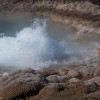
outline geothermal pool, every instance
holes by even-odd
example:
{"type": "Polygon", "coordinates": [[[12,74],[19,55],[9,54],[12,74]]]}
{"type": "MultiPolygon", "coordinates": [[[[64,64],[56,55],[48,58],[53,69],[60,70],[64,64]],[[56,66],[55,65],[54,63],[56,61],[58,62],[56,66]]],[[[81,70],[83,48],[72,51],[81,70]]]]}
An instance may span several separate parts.
{"type": "Polygon", "coordinates": [[[1,68],[3,66],[7,68],[11,67],[14,68],[29,68],[29,67],[38,69],[36,68],[48,67],[52,65],[65,65],[69,63],[76,62],[81,62],[81,61],[89,59],[89,57],[94,56],[93,52],[91,52],[99,46],[99,44],[98,40],[96,41],[87,40],[83,39],[78,39],[77,41],[77,36],[76,34],[78,30],[75,28],[71,26],[67,26],[63,24],[50,21],[51,20],[42,19],[22,20],[8,20],[0,19],[0,64],[1,68]]]}

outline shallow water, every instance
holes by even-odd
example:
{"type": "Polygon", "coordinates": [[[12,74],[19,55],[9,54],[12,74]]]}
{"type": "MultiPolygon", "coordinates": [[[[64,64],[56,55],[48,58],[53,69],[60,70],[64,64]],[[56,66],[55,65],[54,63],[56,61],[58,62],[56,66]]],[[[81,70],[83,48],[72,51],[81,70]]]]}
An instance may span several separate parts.
{"type": "Polygon", "coordinates": [[[0,22],[0,65],[6,66],[8,67],[9,66],[13,68],[25,68],[29,67],[36,68],[41,68],[45,66],[47,67],[52,65],[55,64],[59,65],[61,64],[63,65],[71,61],[74,62],[74,61],[83,60],[83,58],[88,58],[86,57],[93,56],[93,51],[91,56],[90,50],[91,52],[99,46],[99,42],[97,41],[92,41],[83,39],[77,40],[77,36],[76,35],[77,31],[74,27],[65,25],[60,23],[55,23],[49,20],[43,19],[21,20],[7,20],[1,19],[0,22]],[[89,50],[89,54],[88,52],[89,50]]]}

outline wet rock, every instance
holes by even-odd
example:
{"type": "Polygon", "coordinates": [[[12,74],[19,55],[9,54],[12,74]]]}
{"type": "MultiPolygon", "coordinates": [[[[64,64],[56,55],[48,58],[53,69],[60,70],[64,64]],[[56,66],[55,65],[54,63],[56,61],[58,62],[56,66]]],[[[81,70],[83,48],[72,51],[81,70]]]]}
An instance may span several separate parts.
{"type": "Polygon", "coordinates": [[[35,95],[45,86],[46,82],[44,78],[37,74],[37,75],[33,73],[32,69],[31,72],[29,69],[27,70],[20,71],[22,70],[18,71],[16,71],[12,73],[7,76],[2,76],[4,77],[0,78],[0,98],[1,96],[3,100],[15,100],[17,98],[23,98],[30,95],[35,95]]]}
{"type": "Polygon", "coordinates": [[[46,78],[50,83],[57,83],[61,82],[65,82],[70,78],[67,76],[63,76],[55,75],[51,75],[46,78]]]}

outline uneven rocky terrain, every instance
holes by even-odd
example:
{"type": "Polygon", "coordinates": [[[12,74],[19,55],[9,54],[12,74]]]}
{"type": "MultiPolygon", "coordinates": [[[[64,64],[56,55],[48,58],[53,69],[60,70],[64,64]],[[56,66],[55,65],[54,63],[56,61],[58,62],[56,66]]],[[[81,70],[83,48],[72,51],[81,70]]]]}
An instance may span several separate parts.
{"type": "Polygon", "coordinates": [[[39,70],[28,69],[22,70],[18,70],[8,73],[1,74],[0,81],[0,96],[2,100],[100,100],[100,68],[99,66],[95,68],[91,66],[85,67],[87,66],[78,66],[78,67],[71,69],[73,68],[60,68],[57,70],[46,68],[39,70]],[[95,70],[99,69],[98,70],[98,71],[95,70]]]}

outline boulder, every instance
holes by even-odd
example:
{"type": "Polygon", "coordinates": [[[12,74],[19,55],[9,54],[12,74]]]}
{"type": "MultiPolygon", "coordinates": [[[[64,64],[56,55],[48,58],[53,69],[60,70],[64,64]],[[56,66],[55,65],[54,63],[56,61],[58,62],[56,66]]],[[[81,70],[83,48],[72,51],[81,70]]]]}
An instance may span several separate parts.
{"type": "Polygon", "coordinates": [[[15,100],[17,98],[23,98],[31,95],[35,95],[38,94],[39,91],[45,86],[46,82],[44,78],[42,77],[40,76],[42,75],[34,74],[34,73],[31,69],[29,72],[29,68],[28,70],[19,70],[9,74],[8,76],[4,76],[0,78],[0,97],[2,97],[2,100],[15,100]]]}

